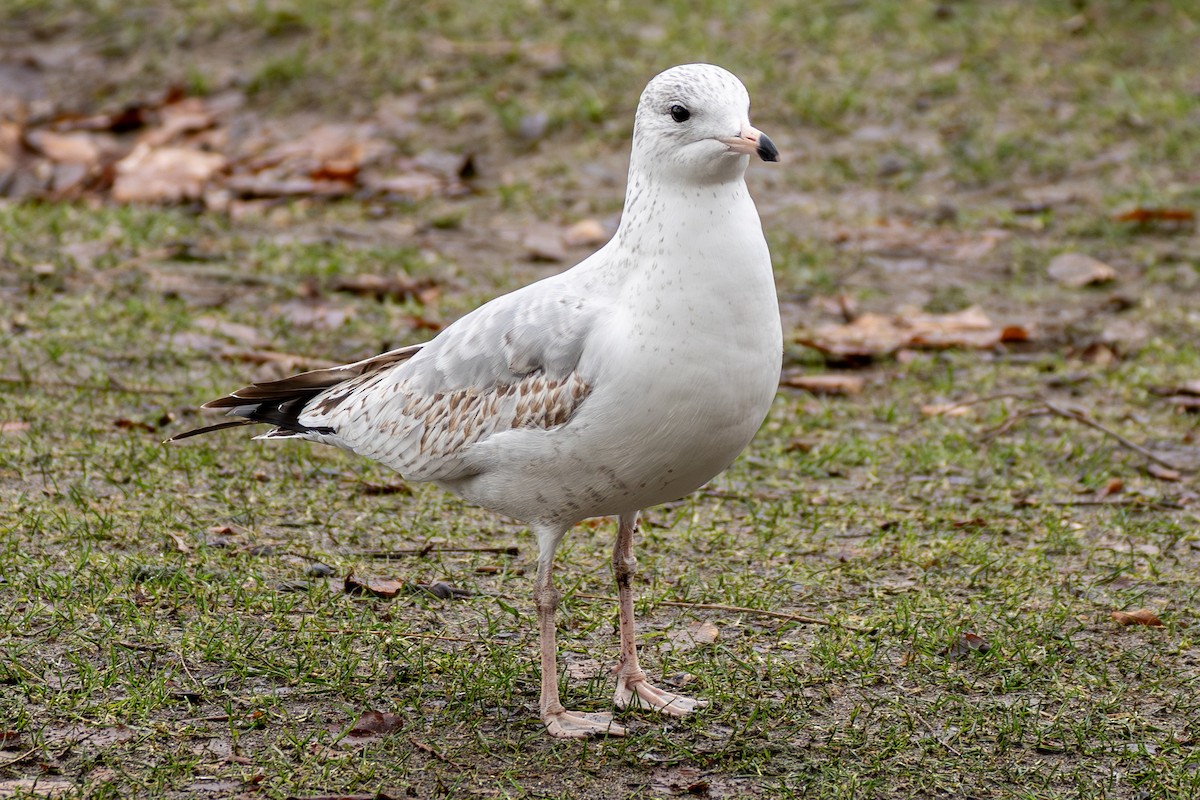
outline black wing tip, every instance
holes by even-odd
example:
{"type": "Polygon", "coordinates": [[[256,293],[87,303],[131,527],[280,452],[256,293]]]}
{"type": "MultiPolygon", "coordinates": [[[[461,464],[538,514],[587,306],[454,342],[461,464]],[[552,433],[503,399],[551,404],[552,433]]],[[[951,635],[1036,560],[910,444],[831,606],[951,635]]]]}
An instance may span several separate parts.
{"type": "Polygon", "coordinates": [[[228,421],[190,430],[170,437],[162,442],[165,444],[172,444],[188,438],[234,427],[241,427],[246,425],[255,424],[255,420],[245,419],[240,419],[232,421],[228,421]]]}

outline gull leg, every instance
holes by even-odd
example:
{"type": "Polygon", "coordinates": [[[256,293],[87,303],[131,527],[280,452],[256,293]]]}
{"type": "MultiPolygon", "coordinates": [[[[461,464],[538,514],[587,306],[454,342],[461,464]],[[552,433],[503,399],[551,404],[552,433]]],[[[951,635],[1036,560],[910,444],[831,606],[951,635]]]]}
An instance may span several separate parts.
{"type": "Polygon", "coordinates": [[[561,596],[552,583],[552,552],[548,558],[539,557],[534,596],[538,616],[541,666],[540,716],[549,734],[557,738],[584,738],[596,735],[606,735],[620,736],[626,733],[625,727],[613,722],[611,714],[566,711],[559,700],[555,620],[557,606],[561,596]]]}
{"type": "Polygon", "coordinates": [[[708,705],[707,701],[694,699],[662,690],[649,683],[638,662],[631,581],[636,571],[637,561],[633,554],[633,535],[637,528],[638,512],[620,517],[618,534],[613,553],[613,567],[618,589],[620,638],[620,659],[616,669],[617,685],[614,702],[619,708],[644,707],[674,716],[681,716],[708,705]]]}

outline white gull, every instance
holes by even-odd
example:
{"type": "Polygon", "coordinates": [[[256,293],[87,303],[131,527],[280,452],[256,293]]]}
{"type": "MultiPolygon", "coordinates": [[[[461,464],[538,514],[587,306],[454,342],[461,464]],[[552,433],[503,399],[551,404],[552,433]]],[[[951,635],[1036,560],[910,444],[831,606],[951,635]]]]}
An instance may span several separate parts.
{"type": "Polygon", "coordinates": [[[451,324],[432,340],[350,364],[247,387],[204,405],[227,410],[239,419],[182,434],[175,439],[238,425],[268,422],[276,427],[259,438],[299,438],[330,444],[379,461],[412,481],[431,481],[482,507],[524,521],[536,534],[539,550],[534,592],[541,648],[541,717],[550,734],[561,738],[626,733],[608,714],[565,711],[558,693],[554,613],[561,597],[552,580],[553,557],[565,533],[585,518],[616,515],[619,521],[613,559],[620,610],[620,648],[614,704],[682,715],[707,704],[653,687],[638,664],[631,583],[637,564],[631,550],[640,510],[690,494],[728,466],[747,445],[764,419],[777,389],[782,353],[782,332],[768,247],[744,178],[750,155],[777,162],[779,153],[770,139],[749,124],[749,96],[738,78],[716,65],[692,64],[671,68],[649,81],[637,108],[624,212],[613,240],[573,268],[491,301],[451,324]]]}

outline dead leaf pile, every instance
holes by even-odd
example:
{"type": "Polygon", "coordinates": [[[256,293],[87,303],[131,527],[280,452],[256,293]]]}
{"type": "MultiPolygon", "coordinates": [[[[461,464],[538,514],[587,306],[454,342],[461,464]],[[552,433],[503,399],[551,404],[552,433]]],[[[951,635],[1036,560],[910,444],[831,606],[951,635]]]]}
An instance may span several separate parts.
{"type": "Polygon", "coordinates": [[[986,349],[1005,343],[1029,341],[1032,333],[1024,326],[996,324],[978,305],[960,311],[944,314],[930,314],[914,309],[903,309],[897,314],[864,313],[849,323],[823,325],[799,336],[797,341],[838,360],[864,360],[892,354],[901,349],[938,349],[959,348],[986,349]]]}
{"type": "Polygon", "coordinates": [[[159,97],[105,113],[86,115],[60,110],[35,116],[19,104],[0,117],[0,197],[58,199],[101,197],[121,203],[150,204],[201,203],[210,211],[235,212],[234,203],[286,197],[335,198],[349,195],[398,200],[464,194],[474,169],[471,157],[430,151],[411,158],[401,155],[395,139],[397,128],[389,105],[381,104],[378,118],[356,123],[313,123],[299,118],[266,123],[244,108],[244,95],[234,90],[207,97],[189,97],[173,88],[159,97]]]}

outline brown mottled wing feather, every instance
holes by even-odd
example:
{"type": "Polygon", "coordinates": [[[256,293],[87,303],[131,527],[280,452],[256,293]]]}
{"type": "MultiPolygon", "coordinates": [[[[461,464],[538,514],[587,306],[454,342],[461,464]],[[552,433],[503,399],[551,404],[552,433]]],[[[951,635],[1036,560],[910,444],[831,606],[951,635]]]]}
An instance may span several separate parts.
{"type": "Polygon", "coordinates": [[[300,427],[330,434],[320,439],[387,464],[410,480],[448,480],[470,474],[477,469],[471,455],[472,446],[495,434],[515,429],[552,429],[567,423],[593,390],[589,378],[578,372],[579,360],[600,306],[596,301],[555,293],[550,279],[493,301],[456,322],[400,367],[361,373],[312,397],[297,416],[300,427]]]}

